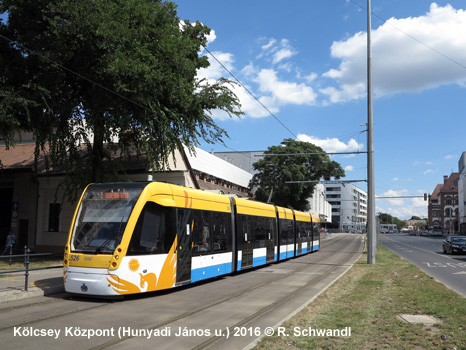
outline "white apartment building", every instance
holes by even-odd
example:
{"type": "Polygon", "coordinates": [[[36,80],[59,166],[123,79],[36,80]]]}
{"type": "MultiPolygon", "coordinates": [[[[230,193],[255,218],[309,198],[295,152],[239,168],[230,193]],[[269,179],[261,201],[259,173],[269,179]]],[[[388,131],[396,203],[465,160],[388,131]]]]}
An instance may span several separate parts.
{"type": "Polygon", "coordinates": [[[366,232],[367,218],[367,193],[351,183],[325,183],[325,190],[326,200],[332,205],[332,223],[335,225],[339,225],[338,228],[341,232],[366,232]]]}
{"type": "Polygon", "coordinates": [[[322,224],[328,223],[332,223],[332,207],[329,202],[325,198],[325,187],[322,183],[315,184],[313,195],[308,201],[310,205],[310,213],[318,215],[322,224]]]}

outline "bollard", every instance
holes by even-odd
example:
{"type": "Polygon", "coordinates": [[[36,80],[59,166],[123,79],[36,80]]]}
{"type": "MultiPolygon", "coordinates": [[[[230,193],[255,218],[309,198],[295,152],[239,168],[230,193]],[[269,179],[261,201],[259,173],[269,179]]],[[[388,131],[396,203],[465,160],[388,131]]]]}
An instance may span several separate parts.
{"type": "Polygon", "coordinates": [[[25,270],[26,268],[25,275],[25,290],[27,293],[28,289],[28,285],[29,267],[29,262],[30,264],[29,255],[30,251],[27,246],[24,247],[25,255],[25,270]]]}
{"type": "Polygon", "coordinates": [[[12,264],[12,255],[13,251],[12,253],[13,246],[11,245],[10,244],[9,251],[10,256],[9,261],[9,266],[13,265],[12,264]]]}

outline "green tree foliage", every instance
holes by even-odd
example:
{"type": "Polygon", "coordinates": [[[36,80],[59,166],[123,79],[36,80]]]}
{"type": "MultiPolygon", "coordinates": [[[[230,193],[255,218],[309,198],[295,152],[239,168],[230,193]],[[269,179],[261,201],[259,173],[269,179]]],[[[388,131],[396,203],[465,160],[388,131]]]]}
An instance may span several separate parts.
{"type": "Polygon", "coordinates": [[[380,224],[395,224],[393,220],[395,219],[392,215],[385,213],[378,213],[378,217],[379,217],[380,224]]]}
{"type": "Polygon", "coordinates": [[[396,225],[398,230],[400,230],[404,227],[406,226],[406,221],[401,220],[387,213],[380,213],[380,212],[377,214],[380,222],[380,224],[394,224],[396,225]]]}
{"type": "Polygon", "coordinates": [[[331,160],[320,147],[314,145],[308,142],[296,141],[292,139],[285,139],[279,146],[272,146],[264,153],[265,157],[253,164],[254,169],[258,171],[254,176],[250,183],[249,188],[250,192],[254,194],[257,200],[266,202],[272,190],[272,197],[271,202],[277,205],[293,209],[305,211],[309,209],[309,204],[307,199],[311,197],[316,183],[311,182],[307,183],[286,183],[293,181],[317,181],[321,179],[330,180],[332,176],[336,179],[346,176],[339,163],[331,160]],[[279,156],[273,155],[271,154],[279,154],[279,156]]]}
{"type": "Polygon", "coordinates": [[[201,139],[211,143],[223,140],[228,134],[215,123],[211,116],[212,110],[223,110],[230,116],[241,116],[239,101],[229,88],[231,81],[224,79],[213,82],[196,79],[197,71],[209,66],[208,58],[199,54],[211,29],[199,23],[180,22],[174,2],[158,0],[79,0],[0,0],[0,13],[8,13],[8,20],[0,24],[0,137],[9,146],[14,145],[13,134],[18,128],[33,132],[36,139],[36,157],[45,156],[47,168],[67,173],[67,189],[80,190],[86,183],[116,180],[123,167],[121,160],[143,154],[155,170],[165,167],[174,150],[187,146],[192,152],[201,139]]]}
{"type": "Polygon", "coordinates": [[[393,223],[397,225],[397,229],[400,230],[407,226],[406,223],[406,221],[399,219],[395,217],[394,216],[393,223]]]}

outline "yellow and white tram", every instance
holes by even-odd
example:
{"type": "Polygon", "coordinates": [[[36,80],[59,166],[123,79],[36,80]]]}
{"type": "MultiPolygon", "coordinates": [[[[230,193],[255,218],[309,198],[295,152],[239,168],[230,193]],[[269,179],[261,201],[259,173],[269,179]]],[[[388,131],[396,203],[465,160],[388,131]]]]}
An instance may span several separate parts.
{"type": "Polygon", "coordinates": [[[71,226],[64,256],[64,285],[67,292],[91,295],[114,296],[162,290],[283,260],[318,250],[320,246],[320,224],[318,218],[314,215],[253,201],[158,182],[130,183],[114,183],[92,184],[86,188],[78,204],[71,226]]]}

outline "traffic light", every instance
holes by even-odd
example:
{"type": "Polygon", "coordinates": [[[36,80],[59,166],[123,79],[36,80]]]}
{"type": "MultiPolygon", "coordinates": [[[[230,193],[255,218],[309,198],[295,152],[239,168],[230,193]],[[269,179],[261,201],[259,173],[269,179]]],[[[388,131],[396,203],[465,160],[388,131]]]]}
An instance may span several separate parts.
{"type": "Polygon", "coordinates": [[[427,193],[424,193],[424,201],[427,201],[427,193]]]}

